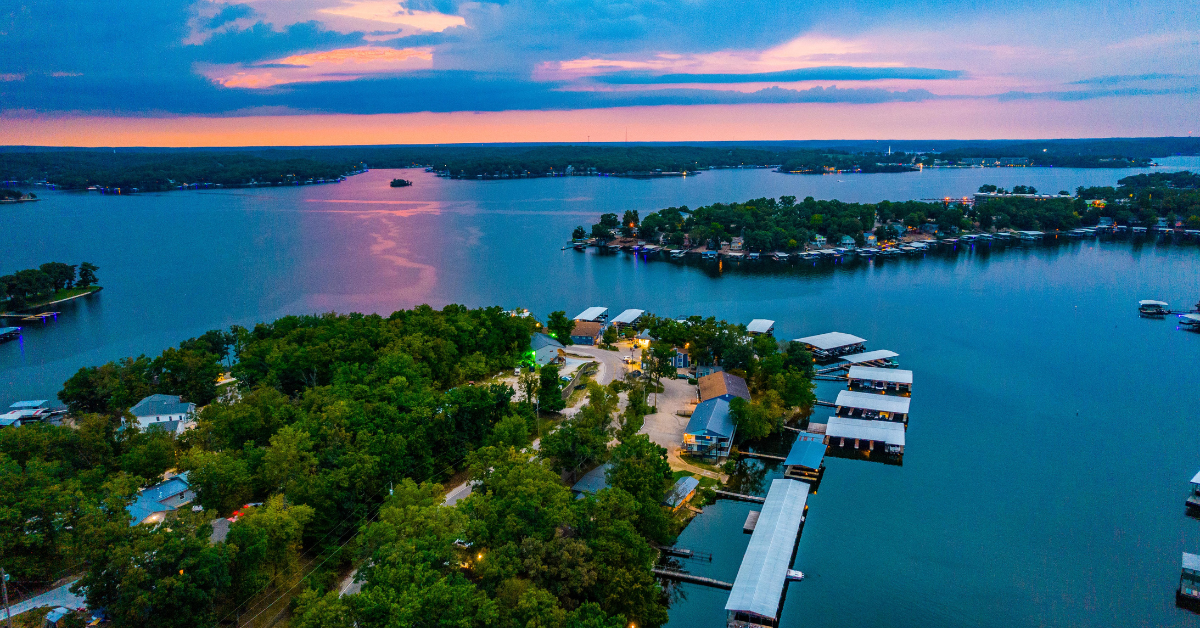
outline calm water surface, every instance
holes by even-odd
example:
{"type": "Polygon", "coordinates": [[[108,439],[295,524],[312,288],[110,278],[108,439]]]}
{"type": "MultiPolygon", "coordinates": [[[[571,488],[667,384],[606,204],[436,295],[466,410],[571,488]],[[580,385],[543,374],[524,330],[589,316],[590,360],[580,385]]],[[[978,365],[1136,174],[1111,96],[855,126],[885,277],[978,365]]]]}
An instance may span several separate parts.
{"type": "MultiPolygon", "coordinates": [[[[782,339],[838,329],[868,338],[868,348],[892,348],[917,379],[903,467],[832,458],[818,495],[813,495],[795,566],[811,577],[788,588],[783,626],[1195,626],[1200,618],[1173,606],[1181,550],[1200,551],[1200,523],[1183,514],[1188,479],[1200,468],[1200,336],[1134,314],[1137,299],[1158,298],[1181,305],[1200,301],[1200,246],[1089,240],[1050,246],[967,249],[956,254],[779,271],[767,262],[748,270],[672,264],[559,250],[572,226],[592,224],[600,214],[791,194],[865,202],[968,195],[982,183],[1035,185],[1042,192],[1113,183],[1132,171],[1053,169],[968,169],[891,175],[791,176],[764,171],[712,171],[693,178],[644,181],[581,178],[480,182],[446,181],[410,169],[411,188],[388,188],[396,172],[374,171],[337,185],[284,189],[184,192],[126,197],[47,193],[43,202],[4,208],[7,246],[0,258],[0,274],[52,260],[96,262],[105,291],[63,307],[57,321],[27,328],[22,341],[0,345],[0,402],[54,395],[62,381],[80,367],[138,353],[152,354],[208,329],[270,320],[284,314],[355,310],[386,313],[418,303],[523,306],[542,316],[557,308],[573,313],[591,305],[716,316],[739,322],[770,317],[782,339]]],[[[680,545],[714,553],[713,563],[687,565],[696,573],[732,581],[749,538],[740,529],[750,505],[723,501],[709,507],[685,532],[680,545]]],[[[685,585],[671,612],[672,626],[722,626],[725,592],[685,585]]],[[[1197,169],[1197,158],[1173,158],[1162,163],[1197,169]]],[[[822,383],[818,396],[833,397],[836,385],[822,383]]],[[[767,482],[779,471],[763,467],[758,476],[767,482]]]]}

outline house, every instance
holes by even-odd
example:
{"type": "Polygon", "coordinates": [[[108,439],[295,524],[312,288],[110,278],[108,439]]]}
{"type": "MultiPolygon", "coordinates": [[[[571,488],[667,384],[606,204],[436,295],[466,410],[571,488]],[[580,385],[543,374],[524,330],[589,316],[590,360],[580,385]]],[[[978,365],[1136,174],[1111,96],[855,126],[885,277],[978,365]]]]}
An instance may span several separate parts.
{"type": "Polygon", "coordinates": [[[729,251],[742,251],[744,248],[744,237],[734,237],[731,239],[729,251]]]}
{"type": "Polygon", "coordinates": [[[61,625],[66,625],[62,620],[74,612],[74,610],[63,606],[58,606],[48,612],[44,619],[43,628],[57,628],[61,625]]]}
{"type": "Polygon", "coordinates": [[[644,310],[632,309],[627,309],[610,322],[618,328],[635,324],[642,316],[645,313],[644,310]]]}
{"type": "Polygon", "coordinates": [[[720,371],[698,379],[700,398],[702,402],[717,398],[721,398],[731,402],[734,397],[740,397],[748,401],[751,399],[747,384],[743,378],[726,372],[720,371]]]}
{"type": "Polygon", "coordinates": [[[560,364],[566,360],[562,353],[564,347],[559,341],[548,335],[543,333],[535,333],[531,335],[531,349],[534,362],[539,368],[551,363],[560,364]]]}
{"type": "Polygon", "coordinates": [[[144,430],[152,427],[176,433],[180,433],[193,422],[196,406],[192,403],[182,401],[181,397],[176,395],[155,394],[144,398],[129,411],[138,421],[139,427],[144,430]]]}
{"type": "Polygon", "coordinates": [[[600,322],[580,321],[576,321],[571,333],[571,340],[573,344],[590,345],[597,344],[603,333],[603,326],[600,322]]]}
{"type": "Polygon", "coordinates": [[[938,225],[935,223],[926,223],[919,226],[919,231],[931,235],[936,235],[939,229],[938,225]]]}
{"type": "Polygon", "coordinates": [[[127,510],[132,518],[130,525],[134,526],[144,523],[158,523],[164,520],[167,514],[192,501],[195,496],[188,480],[188,472],[170,478],[158,484],[141,490],[133,503],[127,506],[127,510]]]}
{"type": "Polygon", "coordinates": [[[849,354],[856,353],[863,351],[866,340],[852,335],[840,332],[830,332],[823,334],[796,339],[802,344],[818,359],[826,360],[849,354]]]}
{"type": "Polygon", "coordinates": [[[716,365],[697,365],[695,368],[695,378],[700,379],[715,373],[723,372],[723,367],[716,365]]]}
{"type": "Polygon", "coordinates": [[[784,463],[784,477],[804,481],[815,482],[819,480],[823,471],[823,459],[827,449],[823,435],[800,432],[797,437],[784,463]]]}
{"type": "Polygon", "coordinates": [[[848,247],[852,248],[856,246],[856,240],[851,236],[847,235],[843,235],[840,239],[839,245],[843,247],[848,247]]]}
{"type": "Polygon", "coordinates": [[[730,412],[728,399],[716,397],[699,403],[692,414],[683,437],[683,447],[688,453],[719,458],[728,456],[736,430],[730,412]]]}
{"type": "Polygon", "coordinates": [[[594,495],[600,491],[608,487],[607,474],[608,470],[612,467],[612,463],[605,463],[591,470],[572,486],[571,491],[575,494],[577,499],[581,499],[588,495],[594,495]]]}
{"type": "Polygon", "coordinates": [[[765,319],[753,319],[747,326],[747,332],[751,335],[767,335],[769,336],[773,334],[774,321],[765,319]]]}
{"type": "Polygon", "coordinates": [[[633,338],[633,343],[642,348],[645,349],[649,347],[651,343],[657,340],[655,337],[650,334],[649,330],[642,330],[633,338]]]}
{"type": "Polygon", "coordinates": [[[689,354],[687,350],[676,347],[671,355],[670,360],[671,366],[676,369],[685,369],[689,367],[689,354]]]}
{"type": "Polygon", "coordinates": [[[814,236],[814,242],[817,246],[822,247],[826,244],[827,238],[823,235],[818,234],[814,236]]]}
{"type": "Polygon", "coordinates": [[[663,503],[674,511],[678,510],[691,500],[699,486],[699,480],[693,476],[688,475],[678,479],[675,484],[665,497],[663,503]]]}
{"type": "Polygon", "coordinates": [[[877,236],[873,233],[865,232],[863,235],[866,246],[871,247],[878,245],[878,240],[877,236]]]}
{"type": "Polygon", "coordinates": [[[582,312],[574,318],[575,321],[594,322],[602,324],[607,323],[608,317],[608,309],[603,307],[590,307],[582,312]]]}

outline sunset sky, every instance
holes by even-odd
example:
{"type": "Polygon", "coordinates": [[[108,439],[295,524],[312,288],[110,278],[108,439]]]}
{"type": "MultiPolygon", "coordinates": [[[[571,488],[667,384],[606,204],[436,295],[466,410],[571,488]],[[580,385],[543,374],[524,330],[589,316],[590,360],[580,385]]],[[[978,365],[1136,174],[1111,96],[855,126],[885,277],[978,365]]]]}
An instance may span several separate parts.
{"type": "Polygon", "coordinates": [[[263,145],[533,141],[649,141],[864,138],[1008,138],[1194,134],[1200,114],[1200,18],[1193,2],[876,2],[596,1],[588,0],[481,2],[398,0],[122,0],[16,0],[0,13],[0,144],[93,145],[263,145]]]}

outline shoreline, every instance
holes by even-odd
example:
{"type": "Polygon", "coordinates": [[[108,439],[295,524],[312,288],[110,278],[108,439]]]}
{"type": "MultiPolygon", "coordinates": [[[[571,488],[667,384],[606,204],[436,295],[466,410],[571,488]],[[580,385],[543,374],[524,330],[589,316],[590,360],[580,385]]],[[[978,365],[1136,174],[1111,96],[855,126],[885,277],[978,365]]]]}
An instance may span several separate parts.
{"type": "Polygon", "coordinates": [[[35,311],[46,307],[55,305],[91,295],[103,290],[103,286],[94,286],[89,291],[68,297],[39,304],[28,306],[21,311],[11,312],[0,312],[0,317],[21,317],[30,315],[36,313],[35,311]]]}

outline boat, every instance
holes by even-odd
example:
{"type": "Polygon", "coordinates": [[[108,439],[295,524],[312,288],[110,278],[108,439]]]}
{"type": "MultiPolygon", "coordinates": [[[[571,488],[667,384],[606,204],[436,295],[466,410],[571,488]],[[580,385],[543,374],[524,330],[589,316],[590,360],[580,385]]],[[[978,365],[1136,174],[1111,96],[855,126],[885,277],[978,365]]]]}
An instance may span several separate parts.
{"type": "Polygon", "coordinates": [[[675,249],[670,251],[670,257],[673,259],[681,259],[685,256],[686,251],[679,249],[675,249]]]}
{"type": "Polygon", "coordinates": [[[1168,313],[1168,303],[1155,300],[1140,300],[1138,309],[1141,315],[1153,317],[1161,317],[1168,313]]]}
{"type": "Polygon", "coordinates": [[[20,327],[4,327],[0,329],[0,342],[5,342],[16,339],[20,336],[20,327]]]}

